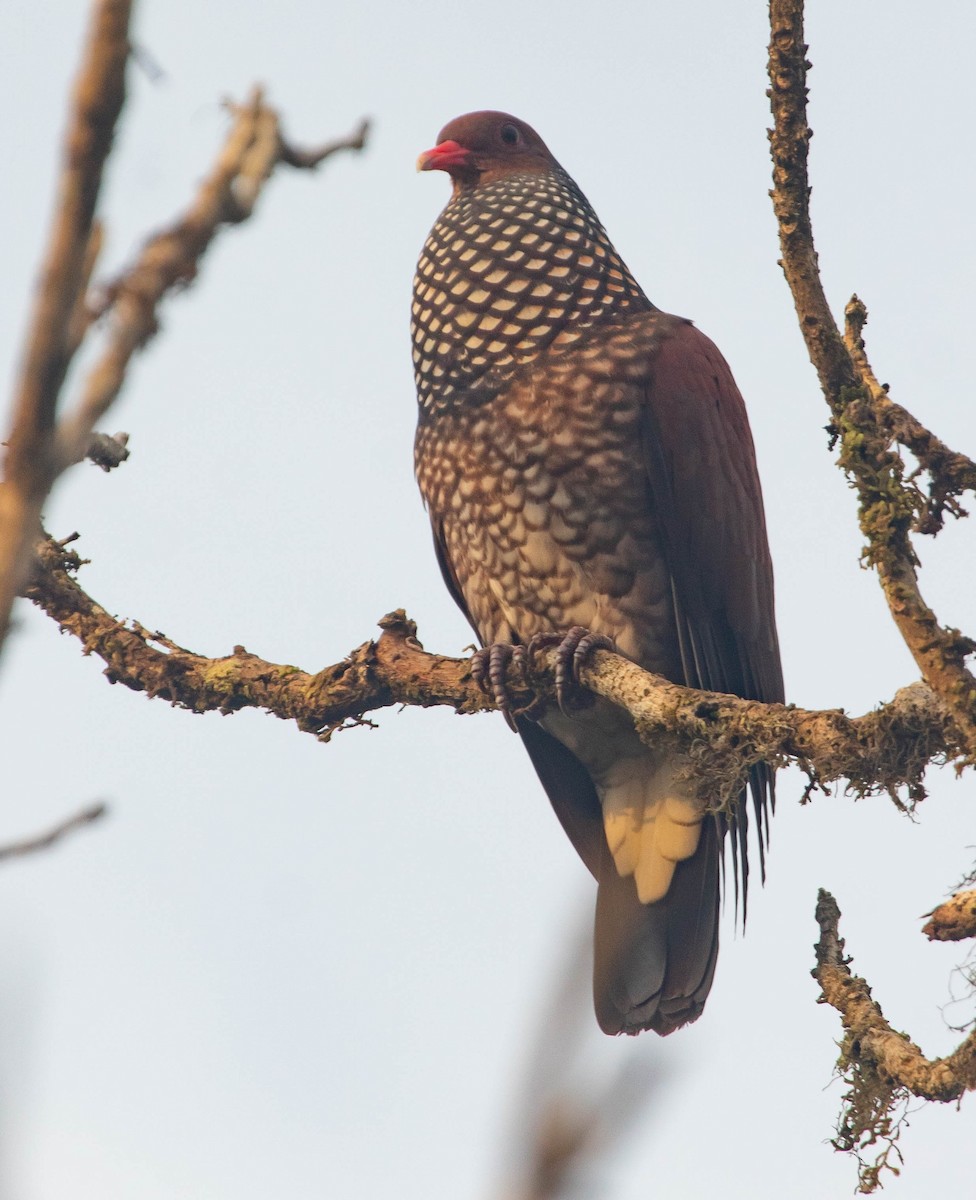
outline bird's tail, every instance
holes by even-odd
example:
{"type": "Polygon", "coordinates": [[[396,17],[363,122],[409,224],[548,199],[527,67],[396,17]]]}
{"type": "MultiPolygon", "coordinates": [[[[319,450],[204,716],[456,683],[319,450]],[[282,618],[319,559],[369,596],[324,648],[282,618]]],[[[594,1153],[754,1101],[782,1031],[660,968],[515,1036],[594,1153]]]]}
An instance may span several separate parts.
{"type": "MultiPolygon", "coordinates": [[[[598,883],[595,929],[594,998],[599,1025],[607,1034],[636,1033],[649,1027],[665,1035],[700,1016],[713,978],[718,949],[719,869],[724,817],[705,816],[697,828],[697,848],[686,858],[669,852],[666,893],[648,904],[641,901],[634,869],[622,856],[618,837],[614,836],[617,862],[608,843],[606,813],[589,772],[567,747],[531,720],[518,719],[519,730],[556,813],[576,849],[598,883]]],[[[639,789],[642,796],[652,791],[654,801],[641,807],[648,816],[662,800],[661,778],[651,781],[645,773],[639,789]]],[[[632,772],[623,772],[618,784],[624,791],[639,786],[632,772]]],[[[658,840],[647,827],[647,845],[657,860],[658,840]]],[[[624,800],[611,810],[624,812],[624,800]]]]}
{"type": "Polygon", "coordinates": [[[678,863],[666,896],[648,905],[640,901],[633,875],[621,876],[607,847],[599,872],[594,945],[594,999],[599,1026],[608,1034],[635,1033],[650,1027],[663,1036],[694,1020],[701,1014],[712,982],[718,951],[720,818],[705,817],[694,855],[678,863]]]}

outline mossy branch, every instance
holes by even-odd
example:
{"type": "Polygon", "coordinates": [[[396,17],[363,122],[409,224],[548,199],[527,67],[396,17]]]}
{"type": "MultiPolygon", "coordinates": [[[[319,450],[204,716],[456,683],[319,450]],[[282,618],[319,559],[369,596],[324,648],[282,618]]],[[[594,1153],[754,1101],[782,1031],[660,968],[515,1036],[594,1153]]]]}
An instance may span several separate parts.
{"type": "MultiPolygon", "coordinates": [[[[238,646],[227,656],[212,659],[186,649],[162,634],[115,618],[81,588],[74,576],[83,562],[68,544],[47,539],[38,546],[35,574],[25,594],[105,663],[108,679],[194,712],[232,713],[247,707],[261,708],[325,740],[344,725],[365,723],[372,713],[390,705],[447,706],[462,714],[493,709],[493,704],[472,679],[468,661],[426,653],[416,637],[416,627],[401,610],[382,619],[380,637],[353,650],[343,661],[315,672],[266,661],[238,646]]],[[[811,790],[842,779],[858,795],[889,793],[900,805],[923,797],[922,777],[928,762],[959,753],[954,724],[922,683],[901,690],[891,702],[855,719],[838,710],[814,711],[685,688],[650,673],[618,655],[600,650],[584,665],[581,678],[586,687],[629,711],[641,736],[652,745],[671,738],[690,759],[700,791],[714,803],[727,803],[739,795],[752,767],[758,762],[797,763],[809,776],[811,790]]],[[[537,655],[525,681],[511,680],[515,702],[526,706],[555,700],[553,652],[537,655]]]]}
{"type": "Polygon", "coordinates": [[[976,1031],[970,1033],[951,1055],[935,1060],[926,1059],[917,1045],[905,1034],[891,1028],[865,979],[851,973],[839,933],[840,910],[833,896],[821,888],[815,913],[820,930],[813,975],[822,989],[821,1002],[830,1004],[840,1013],[845,1032],[836,1069],[848,1085],[834,1146],[857,1154],[860,1165],[860,1190],[866,1194],[878,1188],[882,1169],[894,1170],[889,1161],[901,1128],[894,1114],[909,1096],[945,1103],[956,1101],[968,1091],[976,1090],[976,1031]],[[880,1157],[869,1163],[862,1156],[869,1147],[882,1145],[880,1157]]]}
{"type": "Polygon", "coordinates": [[[831,313],[820,278],[809,210],[808,150],[811,135],[806,112],[807,47],[804,43],[802,0],[770,0],[769,93],[774,121],[770,136],[773,165],[772,201],[779,226],[783,270],[792,292],[800,327],[831,411],[833,440],[840,446],[839,464],[858,493],[860,526],[865,539],[864,562],[876,570],[893,618],[925,681],[954,715],[965,750],[964,763],[976,764],[976,680],[965,661],[976,649],[976,642],[955,629],[942,626],[921,595],[916,572],[917,558],[910,538],[913,531],[936,533],[946,514],[965,515],[958,499],[966,490],[976,492],[976,464],[945,446],[906,410],[891,402],[867,361],[862,334],[868,313],[856,296],[847,307],[845,334],[841,333],[831,313]],[[927,495],[918,487],[915,476],[906,479],[898,444],[911,450],[930,479],[927,495]]]}

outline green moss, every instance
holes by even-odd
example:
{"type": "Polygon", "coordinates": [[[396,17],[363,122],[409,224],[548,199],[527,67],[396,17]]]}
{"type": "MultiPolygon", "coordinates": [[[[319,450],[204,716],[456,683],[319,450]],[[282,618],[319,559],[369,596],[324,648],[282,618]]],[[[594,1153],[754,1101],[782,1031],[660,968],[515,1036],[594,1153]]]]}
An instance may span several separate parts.
{"type": "Polygon", "coordinates": [[[910,1096],[905,1088],[894,1084],[880,1073],[872,1059],[861,1057],[859,1042],[849,1031],[845,1036],[836,1066],[837,1073],[847,1085],[835,1135],[831,1143],[836,1150],[855,1155],[858,1167],[858,1193],[868,1195],[883,1187],[883,1176],[885,1172],[898,1176],[904,1159],[897,1143],[905,1126],[910,1096]]]}
{"type": "Polygon", "coordinates": [[[214,660],[202,673],[203,682],[207,689],[217,694],[228,696],[237,691],[243,690],[242,685],[240,662],[232,658],[214,660]]]}

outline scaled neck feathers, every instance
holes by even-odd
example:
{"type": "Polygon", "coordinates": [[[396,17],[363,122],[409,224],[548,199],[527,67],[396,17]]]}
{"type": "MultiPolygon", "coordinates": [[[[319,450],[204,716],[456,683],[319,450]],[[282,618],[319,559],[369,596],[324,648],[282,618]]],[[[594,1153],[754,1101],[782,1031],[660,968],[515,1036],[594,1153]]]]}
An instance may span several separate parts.
{"type": "Polygon", "coordinates": [[[487,184],[461,187],[437,219],[421,253],[414,282],[412,332],[415,375],[421,412],[442,409],[495,391],[521,367],[547,350],[572,346],[587,330],[654,308],[615,251],[593,209],[569,176],[557,168],[546,172],[513,173],[487,184]]]}

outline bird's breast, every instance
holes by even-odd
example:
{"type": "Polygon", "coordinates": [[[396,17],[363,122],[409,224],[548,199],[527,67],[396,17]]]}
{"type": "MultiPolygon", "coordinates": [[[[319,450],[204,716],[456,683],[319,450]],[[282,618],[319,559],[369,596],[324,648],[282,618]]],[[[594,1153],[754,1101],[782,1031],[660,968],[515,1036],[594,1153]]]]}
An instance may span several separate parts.
{"type": "Polygon", "coordinates": [[[670,579],[641,457],[640,427],[643,393],[638,381],[627,379],[626,361],[619,370],[611,370],[604,356],[580,353],[543,358],[492,395],[421,419],[415,451],[418,482],[472,618],[485,641],[529,640],[534,634],[580,625],[613,638],[623,652],[657,670],[674,668],[670,579]]]}

